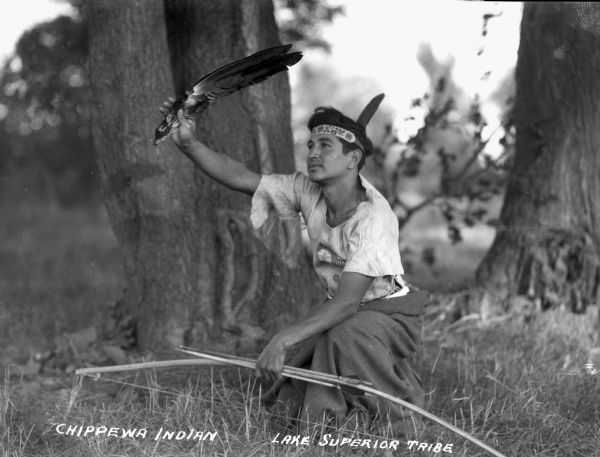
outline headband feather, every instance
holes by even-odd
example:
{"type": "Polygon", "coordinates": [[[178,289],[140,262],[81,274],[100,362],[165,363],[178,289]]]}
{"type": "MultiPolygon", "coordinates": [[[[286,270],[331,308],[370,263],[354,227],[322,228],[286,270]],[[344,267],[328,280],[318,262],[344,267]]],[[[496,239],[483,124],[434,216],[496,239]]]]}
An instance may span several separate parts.
{"type": "Polygon", "coordinates": [[[356,123],[366,128],[367,125],[377,110],[381,102],[386,95],[382,93],[373,98],[364,108],[356,121],[356,123]]]}

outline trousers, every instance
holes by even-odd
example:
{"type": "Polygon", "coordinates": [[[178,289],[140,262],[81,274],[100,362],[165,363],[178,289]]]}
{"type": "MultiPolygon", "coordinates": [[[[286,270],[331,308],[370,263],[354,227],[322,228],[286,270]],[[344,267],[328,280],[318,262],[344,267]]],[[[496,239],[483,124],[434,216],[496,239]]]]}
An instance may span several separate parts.
{"type": "MultiPolygon", "coordinates": [[[[287,364],[294,366],[370,382],[374,388],[395,396],[421,407],[424,405],[424,391],[420,377],[410,361],[420,345],[423,317],[428,299],[427,293],[416,291],[401,297],[382,299],[360,305],[359,311],[351,317],[327,331],[299,343],[287,364]]],[[[285,378],[281,378],[265,395],[265,400],[271,403],[274,413],[315,423],[333,419],[336,424],[341,424],[354,413],[365,413],[374,418],[389,420],[395,434],[405,433],[406,421],[409,413],[400,406],[372,396],[366,396],[356,392],[285,378]]]]}

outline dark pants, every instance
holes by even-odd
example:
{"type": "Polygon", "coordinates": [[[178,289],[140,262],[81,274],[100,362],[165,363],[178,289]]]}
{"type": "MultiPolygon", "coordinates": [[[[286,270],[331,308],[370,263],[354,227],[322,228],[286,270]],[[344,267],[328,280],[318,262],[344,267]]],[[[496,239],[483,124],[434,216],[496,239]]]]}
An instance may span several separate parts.
{"type": "MultiPolygon", "coordinates": [[[[422,318],[427,300],[421,291],[396,299],[380,300],[376,303],[361,305],[361,310],[345,321],[323,333],[300,343],[298,350],[288,365],[306,368],[335,375],[354,378],[371,383],[372,387],[421,407],[424,403],[424,393],[420,378],[409,361],[421,343],[422,318]]],[[[404,433],[409,412],[400,406],[373,396],[366,396],[355,392],[285,378],[271,389],[270,395],[277,400],[273,409],[274,413],[319,423],[328,418],[334,419],[340,425],[351,413],[366,413],[372,417],[380,417],[391,422],[395,433],[404,433]]]]}

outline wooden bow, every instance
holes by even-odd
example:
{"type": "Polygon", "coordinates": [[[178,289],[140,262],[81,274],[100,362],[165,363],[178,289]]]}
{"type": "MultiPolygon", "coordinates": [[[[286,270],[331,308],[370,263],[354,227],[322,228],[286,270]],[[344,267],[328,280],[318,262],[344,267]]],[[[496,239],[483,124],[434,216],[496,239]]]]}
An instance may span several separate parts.
{"type": "MultiPolygon", "coordinates": [[[[373,388],[370,383],[350,378],[284,365],[281,375],[283,376],[330,387],[340,388],[345,387],[360,391],[368,395],[373,395],[404,407],[429,419],[463,437],[496,457],[507,457],[473,436],[429,412],[419,407],[394,396],[373,388]]],[[[89,375],[109,372],[126,371],[151,368],[179,366],[236,366],[254,370],[256,366],[256,361],[250,358],[229,355],[206,351],[201,352],[191,348],[180,346],[175,350],[196,357],[192,359],[187,359],[147,362],[103,367],[97,367],[78,369],[75,373],[79,375],[89,375]]]]}

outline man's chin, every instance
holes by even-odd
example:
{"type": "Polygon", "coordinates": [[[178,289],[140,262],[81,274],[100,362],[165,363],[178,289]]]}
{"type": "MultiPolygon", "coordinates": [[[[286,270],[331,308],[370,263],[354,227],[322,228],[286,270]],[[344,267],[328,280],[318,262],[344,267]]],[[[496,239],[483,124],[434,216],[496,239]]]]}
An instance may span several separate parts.
{"type": "Polygon", "coordinates": [[[318,182],[322,179],[319,167],[315,167],[313,168],[308,168],[308,171],[307,169],[309,179],[314,182],[318,182]]]}

